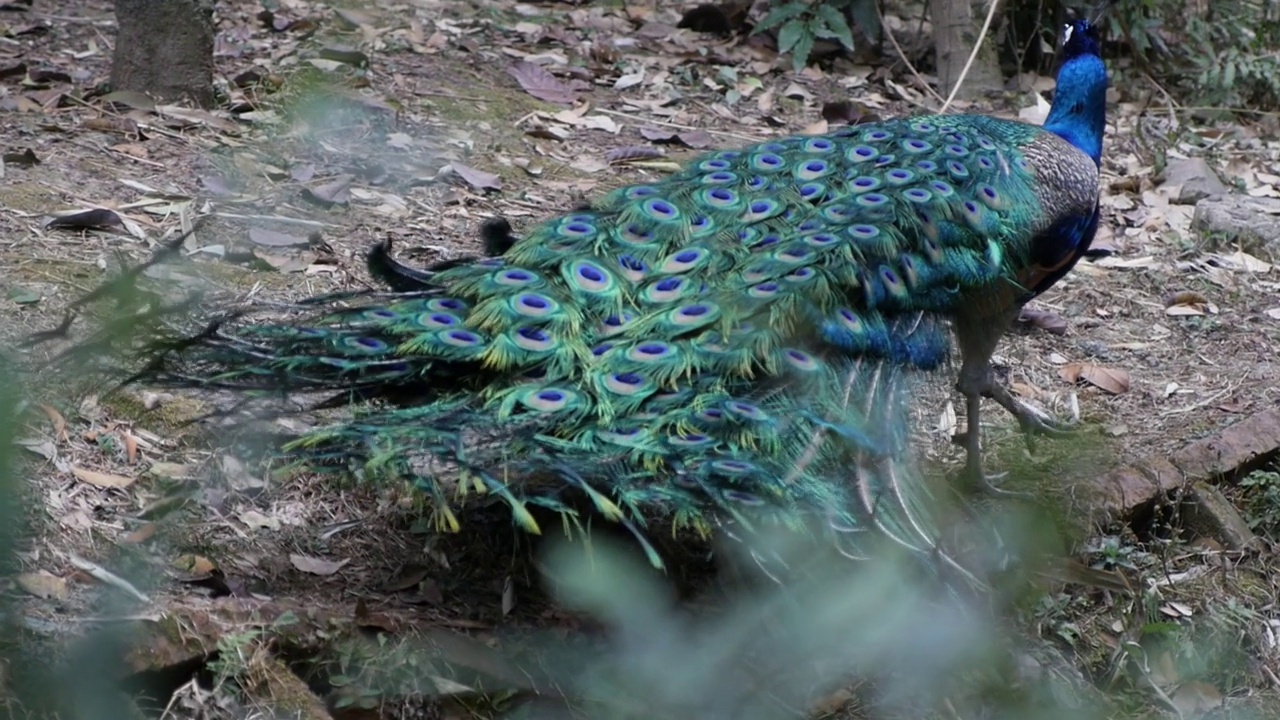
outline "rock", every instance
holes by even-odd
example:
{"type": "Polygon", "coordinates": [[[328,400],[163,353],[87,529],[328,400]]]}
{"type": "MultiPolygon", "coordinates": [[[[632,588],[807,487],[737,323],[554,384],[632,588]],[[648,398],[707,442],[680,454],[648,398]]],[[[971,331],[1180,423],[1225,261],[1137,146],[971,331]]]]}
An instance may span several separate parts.
{"type": "Polygon", "coordinates": [[[1219,178],[1214,170],[1203,158],[1195,157],[1171,163],[1165,171],[1164,185],[1180,186],[1180,191],[1173,201],[1180,204],[1192,204],[1208,197],[1227,194],[1231,191],[1219,178]]]}
{"type": "Polygon", "coordinates": [[[1192,220],[1192,228],[1198,232],[1205,234],[1216,247],[1238,247],[1246,252],[1275,261],[1280,260],[1280,199],[1270,198],[1254,198],[1238,195],[1230,195],[1204,199],[1197,203],[1192,220]]]}
{"type": "Polygon", "coordinates": [[[1192,485],[1193,492],[1189,493],[1190,505],[1184,508],[1184,519],[1185,527],[1196,535],[1217,540],[1227,549],[1237,551],[1252,548],[1258,545],[1258,539],[1244,519],[1218,488],[1203,482],[1197,482],[1192,485]]]}

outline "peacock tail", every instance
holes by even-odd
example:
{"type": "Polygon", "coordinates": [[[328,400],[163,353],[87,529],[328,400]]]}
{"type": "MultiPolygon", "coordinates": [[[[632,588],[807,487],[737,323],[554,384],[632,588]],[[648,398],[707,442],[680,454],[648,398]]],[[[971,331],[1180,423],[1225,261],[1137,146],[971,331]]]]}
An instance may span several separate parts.
{"type": "Polygon", "coordinates": [[[391,262],[384,247],[371,256],[371,268],[397,291],[322,303],[285,321],[257,322],[240,316],[154,352],[140,379],[161,384],[287,395],[328,392],[327,406],[354,404],[354,416],[304,434],[283,447],[284,454],[307,467],[339,467],[369,481],[408,480],[428,494],[439,527],[457,530],[461,500],[480,494],[505,500],[520,527],[541,533],[531,507],[554,510],[572,527],[582,522],[570,496],[587,497],[598,513],[631,529],[641,541],[655,516],[704,534],[726,522],[742,528],[818,526],[856,556],[869,532],[923,553],[935,553],[940,540],[929,485],[910,472],[905,409],[913,372],[937,368],[949,357],[949,320],[997,316],[1053,283],[1086,247],[1097,221],[1098,159],[1053,131],[987,116],[955,115],[892,120],[706,154],[667,179],[616,189],[589,207],[541,222],[519,240],[492,226],[485,238],[503,254],[414,272],[391,262]]]}
{"type": "Polygon", "coordinates": [[[367,401],[393,398],[401,407],[376,406],[350,420],[306,434],[285,448],[295,459],[345,465],[368,479],[410,479],[432,495],[441,526],[457,527],[450,495],[472,491],[495,494],[510,502],[517,523],[537,533],[530,503],[573,515],[564,493],[582,491],[606,517],[641,525],[655,508],[681,525],[706,531],[720,515],[747,525],[770,513],[785,522],[817,512],[831,528],[848,533],[876,524],[913,549],[931,547],[923,486],[893,482],[894,473],[877,474],[883,459],[901,456],[904,371],[937,367],[949,354],[946,317],[1011,282],[1033,261],[1035,238],[1071,206],[1072,195],[1038,181],[1069,163],[1094,165],[1056,136],[1026,125],[982,116],[942,116],[846,128],[824,136],[783,138],[738,151],[711,153],[661,182],[621,188],[585,210],[543,222],[501,255],[422,275],[420,291],[321,312],[294,323],[223,326],[155,370],[153,379],[205,387],[286,392],[341,390],[367,401]]]}

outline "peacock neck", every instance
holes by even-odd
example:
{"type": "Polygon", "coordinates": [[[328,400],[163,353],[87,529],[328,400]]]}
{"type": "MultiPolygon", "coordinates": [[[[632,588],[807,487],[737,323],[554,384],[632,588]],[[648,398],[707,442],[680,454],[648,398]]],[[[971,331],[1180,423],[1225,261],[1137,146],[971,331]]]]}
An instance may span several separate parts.
{"type": "Polygon", "coordinates": [[[1105,130],[1105,99],[1107,87],[1106,68],[1101,58],[1095,55],[1083,55],[1071,59],[1062,65],[1057,78],[1057,88],[1051,109],[1043,127],[1064,139],[1091,157],[1096,164],[1100,164],[1103,137],[1105,130]]]}

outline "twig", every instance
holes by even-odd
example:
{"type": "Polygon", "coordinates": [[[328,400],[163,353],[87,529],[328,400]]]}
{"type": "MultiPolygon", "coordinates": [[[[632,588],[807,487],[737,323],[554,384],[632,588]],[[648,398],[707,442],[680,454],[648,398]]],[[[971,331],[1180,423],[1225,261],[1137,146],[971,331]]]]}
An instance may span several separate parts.
{"type": "Polygon", "coordinates": [[[941,96],[923,77],[908,58],[905,52],[898,42],[885,21],[884,16],[880,8],[879,3],[875,3],[876,10],[881,28],[897,53],[899,58],[906,66],[922,90],[939,101],[944,100],[941,96]]]}
{"type": "Polygon", "coordinates": [[[110,147],[101,147],[76,139],[72,139],[72,144],[84,148],[88,150],[100,152],[111,157],[117,156],[149,166],[162,169],[169,166],[162,163],[128,154],[114,149],[110,147]]]}
{"type": "Polygon", "coordinates": [[[967,76],[988,33],[1000,0],[991,0],[990,6],[979,35],[973,47],[966,63],[939,113],[945,113],[952,103],[967,76]]]}
{"type": "Polygon", "coordinates": [[[104,583],[120,588],[145,603],[152,603],[151,599],[136,588],[126,580],[110,572],[98,565],[83,559],[74,554],[69,556],[69,560],[75,567],[88,573],[96,579],[104,583]]]}

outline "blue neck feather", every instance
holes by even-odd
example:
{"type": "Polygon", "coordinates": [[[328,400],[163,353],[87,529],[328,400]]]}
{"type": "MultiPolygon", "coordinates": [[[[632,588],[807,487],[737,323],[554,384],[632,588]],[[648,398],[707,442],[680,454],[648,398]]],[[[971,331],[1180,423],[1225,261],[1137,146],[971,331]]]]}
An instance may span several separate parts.
{"type": "Polygon", "coordinates": [[[1051,109],[1043,127],[1064,139],[1091,157],[1099,165],[1105,129],[1105,98],[1107,87],[1106,68],[1101,58],[1094,54],[1081,54],[1066,61],[1059,70],[1055,94],[1051,109]]]}

